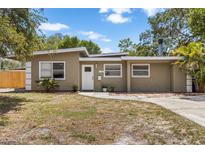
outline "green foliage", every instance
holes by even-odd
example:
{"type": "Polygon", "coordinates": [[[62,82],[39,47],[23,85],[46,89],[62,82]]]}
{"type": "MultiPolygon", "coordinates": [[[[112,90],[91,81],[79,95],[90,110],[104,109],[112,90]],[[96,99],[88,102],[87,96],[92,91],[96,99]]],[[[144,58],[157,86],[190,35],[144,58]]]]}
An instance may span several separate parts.
{"type": "Polygon", "coordinates": [[[77,92],[78,90],[78,86],[76,85],[74,85],[72,86],[73,92],[77,92]]]}
{"type": "Polygon", "coordinates": [[[196,72],[195,77],[197,79],[200,91],[203,92],[205,92],[205,66],[203,66],[196,72]]]}
{"type": "Polygon", "coordinates": [[[108,88],[108,92],[114,92],[115,91],[115,87],[113,86],[109,86],[108,88]]]}
{"type": "Polygon", "coordinates": [[[41,23],[45,21],[45,20],[46,19],[41,16],[42,10],[40,9],[30,9],[24,8],[26,9],[20,8],[22,9],[0,9],[0,56],[4,56],[3,57],[12,52],[16,55],[18,59],[22,60],[22,61],[30,57],[30,55],[33,51],[38,50],[42,48],[42,40],[41,36],[38,35],[38,28],[40,24],[41,23]]]}
{"type": "Polygon", "coordinates": [[[183,56],[184,58],[185,59],[176,62],[177,65],[181,68],[185,70],[190,74],[195,77],[197,81],[201,88],[201,91],[205,90],[203,88],[205,85],[205,45],[202,43],[194,42],[192,43],[191,43],[187,46],[182,46],[175,50],[172,54],[176,56],[183,56]]]}
{"type": "Polygon", "coordinates": [[[157,51],[155,50],[154,49],[152,46],[149,46],[145,44],[137,44],[133,42],[130,38],[128,38],[120,40],[119,45],[118,45],[120,48],[121,52],[128,52],[130,56],[155,56],[157,55],[157,51]]]}
{"type": "Polygon", "coordinates": [[[72,37],[71,37],[67,35],[65,35],[62,40],[58,47],[61,48],[70,48],[79,47],[80,41],[76,36],[72,37]]]}
{"type": "Polygon", "coordinates": [[[101,53],[100,48],[97,44],[91,41],[83,40],[81,40],[80,45],[80,46],[85,47],[86,47],[89,53],[92,54],[100,54],[101,53]]]}
{"type": "Polygon", "coordinates": [[[45,50],[54,49],[72,48],[79,47],[86,47],[86,48],[90,54],[96,54],[101,53],[100,48],[97,44],[91,41],[84,40],[80,40],[79,38],[75,36],[63,35],[59,33],[55,34],[50,36],[51,37],[46,38],[44,48],[45,50]]]}
{"type": "Polygon", "coordinates": [[[195,37],[197,37],[201,38],[201,40],[205,41],[205,9],[203,8],[199,8],[195,9],[191,9],[190,12],[190,17],[188,21],[188,23],[192,32],[195,37]]]}
{"type": "Polygon", "coordinates": [[[59,48],[59,44],[61,43],[63,37],[62,34],[57,33],[57,34],[52,35],[47,38],[46,37],[44,48],[46,50],[54,49],[58,49],[59,48]]]}
{"type": "Polygon", "coordinates": [[[50,79],[48,78],[46,79],[42,79],[44,80],[37,81],[38,85],[42,87],[47,91],[45,92],[50,92],[50,90],[52,90],[60,86],[59,85],[54,79],[50,79]]]}
{"type": "Polygon", "coordinates": [[[162,50],[164,55],[168,54],[173,50],[178,48],[181,46],[185,46],[192,42],[199,42],[197,41],[205,42],[205,8],[190,8],[192,9],[184,8],[173,8],[171,9],[165,9],[154,16],[148,17],[148,22],[151,28],[140,34],[139,38],[140,42],[137,44],[133,43],[130,39],[124,39],[119,42],[119,46],[122,52],[128,52],[134,56],[150,56],[157,55],[158,47],[159,47],[158,40],[163,38],[163,43],[162,50]]]}
{"type": "Polygon", "coordinates": [[[1,63],[1,67],[0,70],[12,70],[24,67],[23,64],[22,64],[18,61],[7,59],[3,59],[1,63]]]}
{"type": "Polygon", "coordinates": [[[163,11],[156,14],[155,16],[149,17],[148,22],[149,23],[151,27],[150,32],[153,35],[150,35],[150,40],[153,40],[149,43],[157,43],[158,41],[158,39],[162,38],[164,42],[164,51],[169,51],[178,47],[182,45],[185,45],[193,41],[194,38],[191,33],[190,28],[188,25],[189,13],[189,9],[182,9],[174,8],[172,9],[167,9],[163,11]]]}
{"type": "Polygon", "coordinates": [[[134,44],[132,40],[130,38],[126,38],[121,40],[120,39],[118,46],[119,47],[121,52],[130,52],[134,50],[133,48],[134,44]]]}

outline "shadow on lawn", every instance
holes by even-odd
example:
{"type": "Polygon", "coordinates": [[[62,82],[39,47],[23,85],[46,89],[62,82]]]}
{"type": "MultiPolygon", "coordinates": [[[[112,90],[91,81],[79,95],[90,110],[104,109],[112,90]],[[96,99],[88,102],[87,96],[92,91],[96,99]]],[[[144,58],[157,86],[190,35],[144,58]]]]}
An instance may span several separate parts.
{"type": "Polygon", "coordinates": [[[17,97],[1,96],[0,97],[0,126],[5,126],[8,122],[8,116],[4,115],[8,112],[14,110],[14,111],[19,110],[21,105],[23,104],[21,103],[26,101],[26,99],[21,98],[17,97]]]}

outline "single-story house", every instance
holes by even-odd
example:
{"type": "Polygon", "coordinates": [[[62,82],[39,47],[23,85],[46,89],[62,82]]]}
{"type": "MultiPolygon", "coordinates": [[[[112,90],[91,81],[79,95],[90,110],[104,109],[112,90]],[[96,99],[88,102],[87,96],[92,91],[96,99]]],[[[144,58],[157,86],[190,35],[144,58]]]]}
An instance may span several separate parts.
{"type": "Polygon", "coordinates": [[[59,88],[56,90],[72,90],[73,85],[77,85],[80,89],[78,90],[101,91],[103,86],[113,86],[116,91],[139,92],[192,92],[192,81],[191,77],[177,67],[174,62],[183,58],[183,57],[164,56],[156,57],[142,57],[130,56],[126,53],[111,53],[90,55],[87,51],[85,47],[80,47],[78,48],[74,48],[51,50],[33,52],[31,60],[26,63],[26,90],[39,90],[39,87],[36,81],[41,80],[44,78],[54,78],[59,84],[59,88]]]}

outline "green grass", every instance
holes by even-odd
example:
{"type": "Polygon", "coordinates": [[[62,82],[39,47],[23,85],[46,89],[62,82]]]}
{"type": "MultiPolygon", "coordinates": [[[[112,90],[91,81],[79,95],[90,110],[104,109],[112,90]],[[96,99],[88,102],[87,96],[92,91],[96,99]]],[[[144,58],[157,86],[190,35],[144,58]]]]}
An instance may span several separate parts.
{"type": "Polygon", "coordinates": [[[96,137],[93,135],[87,132],[83,133],[79,133],[71,135],[71,136],[75,138],[79,138],[85,140],[89,143],[91,143],[95,141],[96,141],[96,137]]]}
{"type": "Polygon", "coordinates": [[[145,144],[205,144],[205,129],[197,124],[159,106],[149,103],[131,101],[117,100],[99,99],[87,97],[72,93],[4,93],[6,94],[0,94],[0,144],[114,144],[125,134],[129,134],[138,142],[145,144]]]}

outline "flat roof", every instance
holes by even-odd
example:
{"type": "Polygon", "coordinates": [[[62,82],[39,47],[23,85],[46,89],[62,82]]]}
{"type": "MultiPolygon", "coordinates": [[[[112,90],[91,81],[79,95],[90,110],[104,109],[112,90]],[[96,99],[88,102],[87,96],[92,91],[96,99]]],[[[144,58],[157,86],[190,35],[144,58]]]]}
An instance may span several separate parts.
{"type": "MultiPolygon", "coordinates": [[[[80,52],[84,54],[84,55],[88,57],[89,55],[89,54],[86,48],[84,47],[79,47],[77,48],[69,48],[61,49],[47,50],[35,51],[31,54],[34,55],[38,55],[51,54],[58,53],[56,54],[60,53],[75,52],[80,52]]],[[[15,55],[13,54],[6,56],[9,58],[15,58],[15,55]]]]}
{"type": "Polygon", "coordinates": [[[121,52],[117,52],[115,53],[108,53],[96,54],[92,54],[88,57],[109,57],[122,56],[127,56],[128,54],[129,53],[121,52]]]}
{"type": "Polygon", "coordinates": [[[120,57],[81,57],[80,56],[79,61],[125,61],[123,60],[130,61],[135,61],[133,60],[141,61],[145,60],[152,61],[169,61],[182,60],[183,58],[184,57],[168,56],[163,56],[157,57],[159,56],[154,57],[153,55],[153,57],[149,56],[124,56],[120,57]]]}
{"type": "Polygon", "coordinates": [[[45,54],[60,53],[75,52],[81,52],[85,54],[87,56],[89,56],[89,54],[86,48],[84,47],[80,47],[76,48],[69,48],[63,49],[49,50],[35,51],[34,50],[33,55],[41,55],[45,54]]]}
{"type": "Polygon", "coordinates": [[[96,57],[97,58],[93,57],[81,57],[80,56],[79,61],[121,61],[122,59],[118,57],[111,57],[113,58],[109,57],[103,57],[105,58],[99,57],[100,58],[96,57]]]}
{"type": "Polygon", "coordinates": [[[123,60],[182,60],[183,58],[184,57],[174,56],[124,56],[120,58],[123,60]]]}

